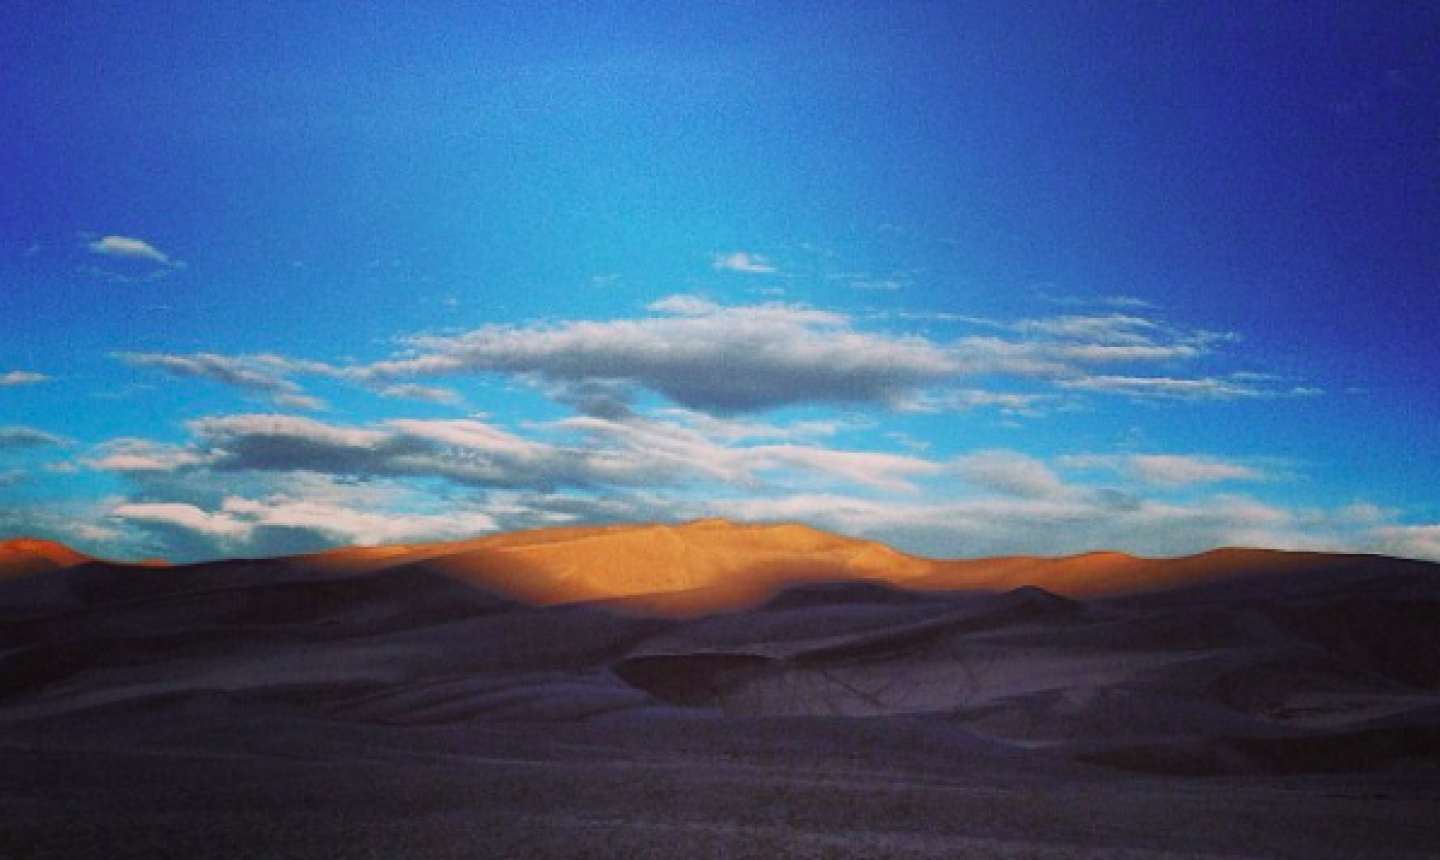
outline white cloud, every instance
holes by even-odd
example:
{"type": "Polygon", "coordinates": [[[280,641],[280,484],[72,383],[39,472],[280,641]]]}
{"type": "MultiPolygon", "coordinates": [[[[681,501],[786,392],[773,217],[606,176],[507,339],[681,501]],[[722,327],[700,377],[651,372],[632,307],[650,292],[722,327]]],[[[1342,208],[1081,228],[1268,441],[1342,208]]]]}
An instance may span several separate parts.
{"type": "Polygon", "coordinates": [[[985,451],[960,457],[954,461],[953,467],[960,476],[973,485],[1011,496],[1040,499],[1052,499],[1066,495],[1069,489],[1051,469],[1038,459],[1014,451],[985,451]]]}
{"type": "Polygon", "coordinates": [[[1378,528],[1373,532],[1376,551],[1390,555],[1440,562],[1440,524],[1425,525],[1391,526],[1378,528]]]}
{"type": "MultiPolygon", "coordinates": [[[[876,452],[848,451],[801,444],[729,445],[695,427],[641,418],[605,419],[587,416],[561,420],[553,426],[583,433],[591,441],[590,450],[596,452],[594,462],[615,478],[628,473],[635,478],[676,481],[691,475],[755,490],[771,478],[786,486],[818,480],[838,480],[883,491],[911,492],[916,489],[913,479],[940,474],[940,465],[917,457],[876,452]]],[[[721,437],[733,430],[721,428],[721,437]]]]}
{"type": "Polygon", "coordinates": [[[449,406],[457,406],[463,404],[464,400],[459,393],[446,388],[409,383],[401,383],[381,387],[376,391],[383,397],[407,399],[449,406]]]}
{"type": "Polygon", "coordinates": [[[37,372],[17,370],[0,373],[0,387],[5,387],[38,384],[48,381],[50,377],[37,372]]]}
{"type": "Polygon", "coordinates": [[[477,511],[449,511],[441,513],[419,513],[402,510],[368,510],[333,502],[275,496],[259,500],[229,495],[214,511],[185,503],[128,503],[115,505],[110,512],[112,520],[185,533],[200,546],[222,554],[267,555],[307,546],[313,548],[338,544],[368,546],[461,539],[494,531],[497,525],[493,517],[477,511]]]}
{"type": "MultiPolygon", "coordinates": [[[[1187,401],[1314,395],[1317,388],[1283,388],[1276,377],[1242,371],[1224,377],[1175,374],[1174,366],[1196,362],[1233,335],[1178,331],[1156,321],[1128,314],[1073,315],[1008,322],[949,315],[946,324],[978,325],[1001,332],[942,343],[918,334],[896,334],[863,330],[854,316],[783,302],[728,307],[694,295],[673,295],[650,304],[648,317],[596,321],[578,320],[522,325],[493,325],[456,335],[422,335],[410,338],[402,356],[349,367],[274,355],[122,353],[121,360],[180,376],[207,379],[264,395],[280,406],[317,410],[325,404],[302,391],[292,378],[303,373],[368,386],[381,395],[457,405],[457,393],[407,380],[444,375],[487,374],[518,378],[583,413],[614,417],[626,413],[635,397],[648,390],[692,409],[731,413],[804,405],[862,405],[905,411],[991,407],[1011,416],[1041,416],[1041,405],[1075,404],[1085,393],[1187,401]],[[994,393],[978,388],[946,389],[965,377],[1000,377],[1061,390],[994,393]],[[1130,370],[1163,367],[1164,375],[1144,375],[1130,370]],[[1127,373],[1096,371],[1118,367],[1127,373]]],[[[881,314],[866,319],[900,320],[906,315],[881,314]]]]}
{"type": "Polygon", "coordinates": [[[339,374],[332,368],[319,362],[301,362],[274,355],[244,356],[227,356],[210,353],[177,354],[121,352],[113,356],[133,366],[159,370],[172,376],[205,380],[264,395],[281,407],[316,411],[325,407],[323,401],[304,393],[300,386],[288,378],[288,374],[297,372],[339,374]]]}
{"type": "Polygon", "coordinates": [[[129,473],[154,472],[158,473],[171,472],[185,468],[205,465],[212,460],[213,455],[206,455],[178,446],[161,444],[138,439],[118,439],[100,446],[99,456],[82,460],[84,466],[102,471],[129,473]]]}
{"type": "Polygon", "coordinates": [[[1126,454],[1122,455],[1070,455],[1059,458],[1060,465],[1074,469],[1098,469],[1112,471],[1147,484],[1168,487],[1176,487],[1228,481],[1262,481],[1272,477],[1264,470],[1254,465],[1230,461],[1208,456],[1168,454],[1126,454]]]}
{"type": "Polygon", "coordinates": [[[1061,387],[1073,390],[1138,398],[1152,398],[1178,400],[1226,400],[1282,396],[1283,392],[1262,388],[1248,381],[1210,377],[1195,378],[1118,376],[1094,375],[1058,381],[1061,387]]]}
{"type": "Polygon", "coordinates": [[[1322,541],[1297,526],[1296,518],[1288,511],[1241,497],[1217,497],[1183,505],[1114,498],[1105,494],[1066,493],[1060,498],[985,498],[962,501],[901,502],[831,494],[723,500],[710,506],[711,513],[746,520],[799,520],[852,535],[885,541],[921,555],[952,558],[1021,555],[1062,555],[1117,548],[1141,555],[1168,556],[1191,554],[1223,546],[1306,547],[1322,541]]]}
{"type": "Polygon", "coordinates": [[[716,270],[720,270],[751,274],[767,274],[777,272],[776,267],[765,257],[761,255],[740,251],[716,254],[712,259],[712,265],[716,270]]]}
{"type": "Polygon", "coordinates": [[[249,525],[238,520],[228,512],[208,512],[194,505],[183,503],[153,503],[128,503],[115,506],[111,511],[112,517],[139,522],[177,527],[219,541],[222,545],[229,544],[249,534],[252,529],[249,525]]]}
{"type": "Polygon", "coordinates": [[[471,450],[503,455],[519,459],[534,459],[546,456],[554,450],[551,446],[527,440],[483,422],[467,419],[439,420],[395,419],[385,422],[387,426],[393,428],[408,436],[442,444],[455,446],[471,450]]]}
{"type": "Polygon", "coordinates": [[[107,235],[99,239],[89,242],[87,246],[92,253],[112,257],[145,260],[167,266],[178,265],[170,256],[144,240],[116,235],[107,235]]]}
{"type": "Polygon", "coordinates": [[[413,343],[420,356],[381,362],[357,371],[374,380],[468,372],[528,374],[553,383],[606,382],[642,386],[689,407],[726,411],[742,411],[805,403],[900,403],[922,387],[955,374],[960,367],[946,349],[921,337],[897,337],[860,331],[843,315],[783,304],[725,307],[686,295],[659,301],[650,308],[662,316],[603,322],[569,322],[543,327],[491,326],[456,337],[417,337],[413,343]]]}
{"type": "Polygon", "coordinates": [[[369,546],[422,541],[450,540],[474,536],[496,530],[496,521],[485,513],[459,511],[431,514],[359,510],[331,503],[275,497],[259,501],[229,496],[223,503],[222,513],[242,523],[250,529],[277,528],[314,532],[336,542],[354,545],[369,546]]]}
{"type": "Polygon", "coordinates": [[[945,410],[967,411],[978,409],[994,409],[1005,415],[1021,417],[1036,417],[1045,413],[1047,407],[1062,407],[1066,398],[1060,395],[1050,394],[1010,392],[998,392],[979,389],[955,389],[925,398],[919,404],[922,411],[945,410]]]}

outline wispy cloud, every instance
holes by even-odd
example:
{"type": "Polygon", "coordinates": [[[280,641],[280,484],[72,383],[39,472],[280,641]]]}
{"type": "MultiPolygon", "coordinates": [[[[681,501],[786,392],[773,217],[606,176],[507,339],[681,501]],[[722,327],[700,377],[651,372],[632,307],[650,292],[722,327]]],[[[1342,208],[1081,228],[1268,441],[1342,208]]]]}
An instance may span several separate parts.
{"type": "Polygon", "coordinates": [[[979,409],[994,409],[1003,415],[1017,417],[1038,417],[1053,408],[1063,408],[1069,398],[1063,395],[1043,393],[999,392],[980,389],[951,389],[929,396],[917,404],[922,411],[967,411],[979,409]]]}
{"type": "Polygon", "coordinates": [[[37,384],[49,381],[50,377],[42,373],[20,370],[12,370],[0,374],[0,387],[6,387],[30,385],[37,384]]]}
{"type": "Polygon", "coordinates": [[[190,467],[206,465],[214,459],[214,454],[204,454],[182,446],[162,444],[140,439],[125,438],[111,441],[98,447],[95,456],[87,458],[82,461],[85,466],[96,470],[123,473],[167,473],[190,467]]]}
{"type": "Polygon", "coordinates": [[[983,451],[961,457],[952,466],[958,475],[973,485],[1008,496],[1038,499],[1055,499],[1066,495],[1069,489],[1057,474],[1039,459],[1014,451],[983,451]]]}
{"type": "Polygon", "coordinates": [[[23,426],[6,426],[0,428],[0,452],[48,446],[62,445],[67,442],[63,437],[37,429],[23,426]]]}
{"type": "Polygon", "coordinates": [[[726,253],[717,253],[712,257],[712,267],[717,270],[751,274],[767,274],[774,273],[778,270],[767,258],[761,255],[742,251],[737,251],[726,253]]]}
{"type": "Polygon", "coordinates": [[[1199,331],[1191,332],[1177,331],[1150,319],[1127,314],[1073,315],[1008,322],[973,318],[965,321],[1002,332],[961,338],[954,347],[966,370],[974,374],[1006,375],[1053,380],[1062,384],[1089,377],[1097,367],[1124,365],[1181,365],[1206,356],[1214,344],[1231,339],[1230,335],[1199,331]]]}
{"type": "Polygon", "coordinates": [[[327,366],[312,362],[298,362],[272,355],[250,356],[227,356],[210,353],[178,354],[121,352],[114,356],[133,366],[158,370],[177,377],[208,380],[266,396],[282,406],[310,410],[324,408],[323,402],[304,393],[300,386],[288,378],[287,374],[297,372],[325,372],[327,366]]]}
{"type": "MultiPolygon", "coordinates": [[[[170,461],[181,467],[199,462],[221,471],[304,471],[361,477],[439,478],[465,485],[518,488],[538,487],[672,486],[699,479],[740,487],[758,488],[774,475],[784,482],[819,480],[897,491],[914,490],[911,479],[940,473],[939,465],[914,457],[874,452],[840,450],[808,444],[736,444],[681,424],[638,417],[617,420],[580,416],[537,427],[555,439],[532,438],[473,419],[434,420],[396,419],[366,428],[344,427],[299,417],[268,415],[244,415],[202,419],[189,423],[197,438],[194,448],[172,451],[170,461]]],[[[143,464],[156,463],[163,452],[142,452],[143,464]]]]}
{"type": "MultiPolygon", "coordinates": [[[[746,445],[727,444],[706,431],[716,429],[706,424],[691,426],[636,417],[620,420],[580,417],[555,422],[557,427],[584,434],[596,450],[605,452],[601,457],[615,465],[626,463],[638,474],[701,477],[738,487],[759,488],[772,476],[786,486],[818,479],[842,482],[892,492],[915,491],[914,479],[936,475],[943,470],[939,464],[917,457],[878,452],[850,451],[794,443],[746,445]]],[[[722,427],[720,437],[738,438],[722,427]]]]}
{"type": "Polygon", "coordinates": [[[106,235],[100,238],[87,243],[87,247],[92,253],[109,257],[147,261],[169,267],[179,265],[178,261],[173,260],[170,256],[145,240],[117,235],[106,235]]]}
{"type": "Polygon", "coordinates": [[[127,503],[117,505],[110,510],[111,518],[153,528],[177,530],[207,539],[215,546],[229,553],[263,555],[337,545],[380,545],[419,541],[437,541],[470,537],[493,531],[497,525],[494,518],[481,512],[410,513],[380,512],[329,502],[276,496],[258,500],[234,496],[225,498],[217,510],[207,510],[189,503],[127,503]]]}
{"type": "MultiPolygon", "coordinates": [[[[267,396],[279,405],[312,410],[324,405],[301,390],[294,377],[309,374],[368,387],[380,395],[458,406],[458,393],[414,381],[422,378],[465,374],[506,376],[535,385],[554,399],[587,414],[620,417],[636,393],[651,391],[685,407],[718,413],[752,412],[800,405],[865,406],[908,411],[995,409],[1010,417],[1035,417],[1093,394],[1153,400],[1192,401],[1314,396],[1319,389],[1289,385],[1269,374],[1240,371],[1221,376],[1185,372],[1237,337],[1227,333],[1183,330],[1134,314],[1070,315],[1014,321],[947,315],[946,324],[980,327],[992,332],[943,342],[924,335],[871,330],[851,315],[794,304],[723,305],[694,295],[674,295],[650,304],[648,315],[631,318],[488,326],[457,335],[419,335],[408,339],[402,356],[348,367],[275,355],[225,356],[213,354],[122,353],[122,360],[181,376],[209,379],[267,396]],[[990,392],[989,385],[1019,385],[1031,391],[990,392]],[[985,380],[986,388],[956,385],[963,380],[985,380]]],[[[889,313],[878,318],[892,322],[909,317],[889,313]]]]}
{"type": "Polygon", "coordinates": [[[1084,470],[1107,470],[1150,485],[1166,487],[1178,487],[1221,482],[1270,480],[1273,476],[1264,469],[1251,464],[1202,455],[1160,454],[1131,454],[1109,455],[1088,454],[1063,456],[1057,461],[1066,468],[1084,470]]]}
{"type": "Polygon", "coordinates": [[[379,387],[376,392],[385,397],[414,400],[418,401],[450,406],[457,406],[464,403],[464,399],[458,392],[446,388],[410,383],[401,383],[379,387]]]}
{"type": "Polygon", "coordinates": [[[1310,387],[1276,388],[1244,376],[1187,378],[1167,376],[1157,377],[1106,375],[1089,375],[1057,381],[1059,386],[1070,390],[1145,399],[1188,400],[1226,400],[1296,396],[1315,396],[1322,393],[1319,389],[1310,387]]]}

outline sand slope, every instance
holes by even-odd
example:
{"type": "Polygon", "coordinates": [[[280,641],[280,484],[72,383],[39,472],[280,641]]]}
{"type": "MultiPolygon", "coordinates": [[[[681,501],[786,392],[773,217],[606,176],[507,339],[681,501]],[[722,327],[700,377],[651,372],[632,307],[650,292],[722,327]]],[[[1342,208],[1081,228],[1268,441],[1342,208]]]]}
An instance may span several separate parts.
{"type": "Polygon", "coordinates": [[[1186,558],[1147,559],[1107,551],[1060,558],[1018,557],[940,561],[907,555],[882,544],[835,535],[800,524],[742,524],[714,518],[676,526],[655,524],[541,529],[444,544],[342,549],[294,560],[314,568],[349,574],[413,565],[439,571],[475,585],[542,605],[615,599],[642,613],[688,616],[757,605],[785,587],[809,582],[862,580],[930,591],[1005,591],[1031,585],[1068,597],[1108,596],[1265,576],[1337,576],[1355,578],[1427,568],[1427,564],[1366,556],[1237,549],[1224,549],[1186,558]]]}
{"type": "Polygon", "coordinates": [[[0,857],[707,856],[1255,857],[1437,856],[1440,817],[1440,571],[1431,565],[1372,557],[1227,551],[1167,562],[1098,553],[1074,558],[934,562],[798,526],[745,526],[709,521],[683,526],[545,530],[445,545],[352,549],[303,557],[162,568],[111,565],[43,543],[3,544],[0,623],[0,857]]]}

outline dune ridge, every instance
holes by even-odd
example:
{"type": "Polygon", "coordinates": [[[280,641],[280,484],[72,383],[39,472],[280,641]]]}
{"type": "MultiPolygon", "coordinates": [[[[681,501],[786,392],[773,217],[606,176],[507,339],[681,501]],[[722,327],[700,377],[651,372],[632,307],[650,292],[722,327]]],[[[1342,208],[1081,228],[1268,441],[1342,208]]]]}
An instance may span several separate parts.
{"type": "Polygon", "coordinates": [[[61,570],[79,565],[94,559],[56,541],[24,537],[0,540],[0,579],[24,576],[47,571],[61,570]]]}
{"type": "MultiPolygon", "coordinates": [[[[1425,563],[1363,555],[1239,548],[1223,548],[1179,558],[1146,558],[1106,550],[1059,557],[1019,556],[966,559],[932,559],[904,553],[879,542],[842,536],[799,523],[740,523],[715,517],[676,525],[655,523],[539,528],[442,543],[346,547],[270,561],[331,576],[351,576],[417,566],[536,606],[605,601],[629,611],[662,615],[689,616],[756,606],[788,587],[815,582],[872,582],[912,591],[1005,591],[1031,586],[1071,598],[1110,597],[1255,578],[1328,574],[1362,578],[1368,573],[1424,567],[1425,563]]],[[[57,542],[21,538],[0,543],[0,578],[63,570],[96,561],[57,542]]],[[[163,566],[151,560],[134,566],[163,566]]]]}
{"type": "Polygon", "coordinates": [[[693,615],[755,606],[789,586],[815,582],[871,581],[913,591],[1007,591],[1029,585],[1072,598],[1106,597],[1222,582],[1238,578],[1344,572],[1361,577],[1368,571],[1425,564],[1372,556],[1228,547],[1180,558],[1145,558],[1107,550],[1060,557],[1020,556],[969,559],[932,559],[904,553],[882,543],[838,535],[799,523],[741,523],[715,518],[679,524],[637,524],[548,528],[507,533],[454,542],[415,546],[342,548],[306,558],[307,563],[337,571],[362,572],[415,564],[540,605],[608,600],[631,610],[669,615],[693,615]]]}

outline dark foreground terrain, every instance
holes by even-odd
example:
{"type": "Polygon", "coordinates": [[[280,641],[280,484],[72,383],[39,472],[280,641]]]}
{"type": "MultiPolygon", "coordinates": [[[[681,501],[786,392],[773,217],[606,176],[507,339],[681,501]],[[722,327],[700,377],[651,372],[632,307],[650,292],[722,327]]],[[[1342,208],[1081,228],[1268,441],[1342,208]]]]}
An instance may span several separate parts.
{"type": "Polygon", "coordinates": [[[1078,601],[1030,587],[1004,592],[912,592],[864,581],[794,586],[757,607],[684,620],[649,617],[623,604],[530,607],[414,563],[357,572],[290,560],[151,569],[82,562],[66,568],[25,570],[0,584],[0,858],[1085,857],[1440,857],[1440,578],[1430,566],[1382,560],[1302,572],[1266,572],[1139,595],[1078,601]]]}

